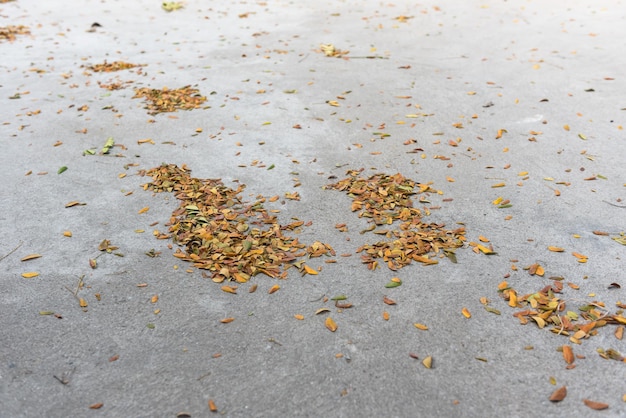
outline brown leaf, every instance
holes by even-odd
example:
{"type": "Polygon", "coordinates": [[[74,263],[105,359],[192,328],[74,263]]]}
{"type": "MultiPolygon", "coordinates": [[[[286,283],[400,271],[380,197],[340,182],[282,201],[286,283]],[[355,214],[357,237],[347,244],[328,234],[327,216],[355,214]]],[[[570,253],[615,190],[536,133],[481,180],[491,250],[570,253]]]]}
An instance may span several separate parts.
{"type": "Polygon", "coordinates": [[[90,409],[100,409],[104,404],[100,402],[99,403],[95,403],[89,406],[90,409]]]}
{"type": "Polygon", "coordinates": [[[584,404],[588,407],[595,410],[603,410],[609,408],[609,405],[605,403],[598,402],[587,399],[583,399],[584,404]]]}
{"type": "Polygon", "coordinates": [[[396,302],[392,299],[389,298],[385,296],[383,298],[383,302],[388,305],[396,305],[396,302]]]}
{"type": "Polygon", "coordinates": [[[222,323],[228,323],[233,322],[235,318],[231,317],[227,317],[229,318],[225,318],[219,321],[222,323]]]}
{"type": "Polygon", "coordinates": [[[221,287],[221,290],[227,293],[236,294],[237,292],[237,287],[233,286],[229,286],[225,285],[221,287]]]}
{"type": "Polygon", "coordinates": [[[31,254],[22,258],[21,261],[26,261],[42,257],[42,255],[40,254],[31,254]]]}
{"type": "Polygon", "coordinates": [[[268,291],[269,294],[273,294],[274,293],[280,289],[280,286],[277,284],[276,284],[272,286],[268,291]]]}
{"type": "Polygon", "coordinates": [[[554,391],[548,399],[552,402],[559,402],[563,400],[566,396],[567,395],[567,391],[566,386],[562,386],[554,391]]]}

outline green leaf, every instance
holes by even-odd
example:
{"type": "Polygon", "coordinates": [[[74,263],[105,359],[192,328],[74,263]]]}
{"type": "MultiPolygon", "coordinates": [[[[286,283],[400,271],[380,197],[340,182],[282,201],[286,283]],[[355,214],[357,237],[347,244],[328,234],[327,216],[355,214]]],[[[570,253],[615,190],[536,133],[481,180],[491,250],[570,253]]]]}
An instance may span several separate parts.
{"type": "Polygon", "coordinates": [[[347,296],[346,296],[342,294],[343,295],[338,295],[331,298],[331,300],[335,301],[342,300],[346,300],[347,298],[347,296]]]}
{"type": "Polygon", "coordinates": [[[113,137],[109,137],[106,141],[102,150],[101,149],[102,154],[108,154],[110,150],[115,144],[113,137]]]}
{"type": "Polygon", "coordinates": [[[64,172],[68,169],[67,166],[63,166],[59,168],[57,173],[60,174],[64,172]]]}
{"type": "Polygon", "coordinates": [[[88,149],[83,152],[83,155],[95,155],[96,153],[96,149],[94,148],[90,149],[88,149]]]}
{"type": "Polygon", "coordinates": [[[500,311],[496,309],[489,306],[484,306],[484,309],[489,312],[498,315],[502,314],[501,313],[500,311]]]}
{"type": "Polygon", "coordinates": [[[456,255],[454,251],[444,251],[445,256],[453,263],[457,263],[457,260],[456,255]]]}
{"type": "Polygon", "coordinates": [[[153,329],[155,328],[155,324],[151,323],[148,323],[146,326],[148,327],[146,328],[153,329]]]}
{"type": "Polygon", "coordinates": [[[272,164],[266,169],[269,170],[273,170],[271,169],[275,168],[275,166],[276,165],[272,164]]]}
{"type": "Polygon", "coordinates": [[[399,286],[403,283],[399,282],[391,281],[385,285],[385,288],[394,288],[399,286]]]}

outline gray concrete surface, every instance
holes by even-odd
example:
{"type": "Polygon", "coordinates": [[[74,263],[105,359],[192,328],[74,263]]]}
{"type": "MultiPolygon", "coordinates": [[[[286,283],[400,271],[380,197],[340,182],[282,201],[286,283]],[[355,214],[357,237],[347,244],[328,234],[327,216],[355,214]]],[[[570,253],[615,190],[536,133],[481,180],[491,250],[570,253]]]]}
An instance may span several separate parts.
{"type": "Polygon", "coordinates": [[[521,326],[496,289],[504,277],[520,294],[536,292],[557,275],[581,288],[563,290],[569,309],[599,300],[614,314],[624,289],[608,289],[612,281],[624,285],[624,247],[612,239],[625,231],[625,92],[626,6],[623,1],[281,1],[187,1],[183,9],[166,14],[159,1],[17,1],[0,5],[0,26],[27,24],[32,34],[0,43],[0,171],[4,180],[0,195],[0,417],[173,417],[186,410],[192,417],[209,416],[208,399],[215,401],[218,416],[238,417],[581,416],[625,416],[625,364],[599,357],[596,348],[626,350],[611,324],[578,345],[533,324],[521,326]],[[247,184],[245,200],[298,191],[302,200],[267,203],[284,223],[294,217],[313,224],[296,234],[303,243],[322,241],[351,256],[307,261],[321,273],[302,277],[292,268],[276,294],[266,293],[278,280],[258,275],[232,295],[173,256],[167,240],[155,240],[153,230],[163,230],[178,202],[172,195],[145,192],[141,186],[151,179],[136,174],[163,163],[188,164],[193,176],[247,184]],[[368,224],[351,212],[348,196],[321,188],[350,169],[365,168],[364,174],[397,172],[442,191],[432,196],[430,221],[466,225],[468,242],[487,236],[498,255],[475,254],[469,247],[457,251],[458,264],[442,259],[438,265],[368,271],[354,250],[376,238],[359,232],[368,224]],[[206,96],[209,108],[150,116],[133,88],[175,88],[193,84],[206,96]],[[141,70],[86,74],[86,67],[109,60],[146,64],[141,70]],[[105,238],[125,257],[103,254],[94,270],[88,264],[105,238]],[[345,294],[354,307],[340,312],[320,297],[345,294]],[[101,148],[108,136],[120,144],[108,155],[83,156],[84,149],[101,148]],[[323,42],[350,51],[347,59],[325,57],[318,49],[323,42]],[[557,347],[570,343],[579,357],[569,371],[557,347]],[[313,313],[326,306],[339,327],[333,334],[324,327],[325,316],[313,313]],[[550,403],[549,394],[565,384],[569,394],[561,403],[550,403]],[[522,268],[537,262],[545,267],[546,277],[531,276],[522,268]],[[595,412],[583,404],[583,398],[608,403],[609,409],[595,412]],[[124,90],[106,91],[97,84],[132,81],[124,90]],[[482,309],[481,296],[503,313],[497,316],[482,309]],[[502,195],[513,207],[500,210],[490,202],[502,195]],[[404,281],[397,289],[383,287],[395,275],[404,281]],[[382,304],[383,294],[397,300],[396,307],[382,304]],[[578,263],[572,252],[588,255],[588,263],[578,263]],[[434,360],[431,370],[420,363],[429,354],[434,360]],[[335,223],[347,223],[348,233],[336,231],[335,223]],[[546,250],[550,245],[566,248],[562,254],[546,250]],[[413,323],[426,323],[429,331],[416,330],[413,323]],[[144,254],[152,249],[162,254],[154,259],[144,254]],[[22,278],[24,272],[39,272],[37,278],[22,278]],[[468,320],[460,312],[465,306],[473,315],[468,320]],[[34,252],[42,258],[19,261],[34,252]],[[72,200],[87,205],[64,208],[72,200]],[[81,276],[85,285],[73,295],[81,276]],[[102,26],[88,33],[94,21],[102,26]]]}

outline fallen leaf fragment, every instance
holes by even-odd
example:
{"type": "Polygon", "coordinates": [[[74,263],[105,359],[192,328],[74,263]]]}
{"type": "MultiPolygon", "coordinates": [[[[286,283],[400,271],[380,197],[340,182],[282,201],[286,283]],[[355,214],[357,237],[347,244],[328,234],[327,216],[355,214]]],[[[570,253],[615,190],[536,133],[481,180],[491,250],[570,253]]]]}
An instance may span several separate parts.
{"type": "Polygon", "coordinates": [[[588,407],[595,410],[601,410],[608,409],[609,405],[605,403],[598,402],[587,399],[583,399],[584,404],[588,407]]]}
{"type": "Polygon", "coordinates": [[[311,267],[305,264],[303,267],[305,272],[308,274],[313,275],[317,275],[319,272],[311,267]]]}
{"type": "Polygon", "coordinates": [[[101,403],[95,403],[89,406],[90,409],[100,409],[104,404],[100,402],[101,403]]]}
{"type": "Polygon", "coordinates": [[[427,330],[429,329],[427,325],[419,323],[414,323],[413,325],[418,329],[423,330],[427,330]]]}
{"type": "Polygon", "coordinates": [[[42,255],[40,254],[31,254],[26,256],[21,259],[22,262],[30,260],[35,259],[42,257],[42,255]]]}
{"type": "Polygon", "coordinates": [[[548,399],[552,402],[559,402],[563,400],[566,396],[567,395],[567,391],[566,386],[562,386],[554,391],[548,399]]]}
{"type": "Polygon", "coordinates": [[[81,298],[79,298],[79,303],[80,307],[84,308],[88,306],[88,305],[85,299],[81,298]]]}
{"type": "Polygon", "coordinates": [[[548,250],[554,252],[563,252],[564,250],[563,248],[554,246],[548,246],[548,250]]]}
{"type": "Polygon", "coordinates": [[[280,286],[277,284],[276,284],[272,286],[268,291],[269,294],[273,294],[274,293],[280,289],[280,286]]]}
{"type": "Polygon", "coordinates": [[[228,323],[233,322],[235,318],[231,317],[226,318],[222,319],[219,321],[222,323],[228,323]]]}
{"type": "Polygon", "coordinates": [[[573,363],[575,359],[573,351],[570,345],[563,345],[562,347],[562,351],[563,357],[566,362],[566,363],[571,364],[573,363]]]}
{"type": "Polygon", "coordinates": [[[470,317],[471,319],[471,314],[468,309],[464,307],[462,310],[462,312],[463,316],[469,319],[470,317]]]}
{"type": "Polygon", "coordinates": [[[338,328],[337,325],[331,317],[327,317],[329,318],[326,318],[325,323],[326,328],[330,330],[331,332],[335,332],[337,329],[338,328]]]}
{"type": "Polygon", "coordinates": [[[209,399],[208,402],[208,406],[210,411],[212,412],[216,412],[218,411],[216,406],[213,400],[211,399],[209,399]]]}
{"type": "Polygon", "coordinates": [[[233,286],[229,286],[225,285],[221,287],[221,290],[227,293],[236,294],[237,292],[237,288],[233,286]]]}
{"type": "Polygon", "coordinates": [[[149,209],[149,207],[145,207],[143,208],[138,211],[138,214],[142,214],[148,211],[149,209]]]}
{"type": "Polygon", "coordinates": [[[383,311],[382,315],[383,319],[383,320],[388,321],[390,319],[390,315],[387,311],[383,311]]]}
{"type": "Polygon", "coordinates": [[[300,314],[295,314],[294,317],[295,319],[300,320],[304,320],[304,316],[300,314]]]}
{"type": "Polygon", "coordinates": [[[422,362],[423,366],[429,369],[432,368],[432,363],[433,361],[432,356],[427,356],[422,362]]]}
{"type": "Polygon", "coordinates": [[[29,279],[29,278],[33,278],[39,276],[39,273],[37,272],[26,272],[21,274],[22,276],[23,277],[29,279]]]}
{"type": "Polygon", "coordinates": [[[383,302],[388,305],[394,305],[397,303],[392,299],[389,298],[385,296],[383,298],[383,302]]]}

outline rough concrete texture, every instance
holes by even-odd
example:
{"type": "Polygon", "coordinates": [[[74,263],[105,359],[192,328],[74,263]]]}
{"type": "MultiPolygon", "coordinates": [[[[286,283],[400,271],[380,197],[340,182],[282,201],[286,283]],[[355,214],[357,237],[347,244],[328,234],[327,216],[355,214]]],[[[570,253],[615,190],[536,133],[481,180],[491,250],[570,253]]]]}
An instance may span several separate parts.
{"type": "Polygon", "coordinates": [[[577,344],[531,322],[523,327],[497,289],[504,279],[521,295],[538,291],[557,277],[565,278],[562,298],[572,312],[593,301],[604,303],[606,313],[618,312],[624,285],[624,246],[617,242],[626,225],[624,161],[626,12],[624,1],[258,1],[187,1],[182,9],[167,13],[158,1],[18,1],[0,4],[0,26],[27,25],[31,34],[0,42],[0,168],[4,181],[0,194],[0,415],[4,417],[173,417],[184,411],[194,417],[210,415],[209,398],[222,416],[400,417],[417,416],[626,416],[626,365],[599,357],[596,349],[626,351],[612,323],[577,344]],[[178,202],[172,194],[154,194],[141,186],[151,180],[137,173],[164,163],[186,164],[197,178],[220,178],[229,186],[245,184],[244,200],[280,195],[281,200],[266,203],[284,224],[295,218],[313,224],[293,233],[304,243],[327,242],[338,256],[305,260],[320,273],[303,276],[293,267],[284,281],[258,274],[232,295],[173,255],[177,244],[153,237],[153,230],[164,232],[178,202]],[[369,224],[350,210],[350,197],[322,187],[361,167],[365,177],[378,172],[403,175],[441,191],[428,195],[429,221],[466,227],[468,244],[486,236],[497,255],[476,254],[469,244],[457,251],[458,264],[435,255],[438,265],[369,271],[354,250],[381,237],[360,232],[369,224]],[[132,99],[135,88],[178,88],[190,84],[208,98],[203,109],[148,115],[144,100],[132,99]],[[86,68],[107,60],[145,64],[140,69],[98,74],[86,68]],[[330,44],[349,53],[341,58],[324,56],[319,45],[330,44]],[[339,312],[328,298],[341,294],[354,306],[339,312]],[[569,370],[559,348],[569,344],[577,357],[569,370]],[[566,385],[567,397],[559,403],[549,402],[551,392],[566,385]],[[123,257],[97,250],[107,238],[123,257]],[[108,136],[118,144],[108,155],[98,155],[108,136]],[[583,399],[609,404],[603,412],[591,411],[583,399]],[[542,278],[523,269],[537,262],[546,270],[542,278]],[[108,91],[97,83],[128,82],[123,89],[108,91]],[[502,315],[486,312],[479,298],[485,297],[502,315]],[[499,195],[513,205],[507,209],[491,204],[499,195]],[[330,315],[339,327],[331,333],[323,323],[330,315]],[[384,288],[392,277],[402,278],[402,287],[384,288]],[[285,194],[298,191],[301,201],[283,199],[285,194]],[[385,295],[398,302],[394,307],[382,303],[385,295]],[[282,289],[270,295],[267,290],[278,282],[282,289]],[[579,263],[573,252],[587,256],[587,263],[579,263]],[[337,223],[347,223],[347,233],[336,230],[337,223]],[[413,327],[414,322],[429,326],[426,332],[413,327]],[[548,251],[547,246],[563,247],[562,253],[548,251]],[[87,204],[64,208],[71,200],[87,204]],[[35,252],[43,257],[20,262],[35,252]],[[432,369],[421,363],[432,355],[432,369]],[[314,315],[323,306],[331,313],[314,315]],[[88,265],[97,255],[97,269],[88,265]],[[82,155],[94,147],[97,155],[82,155]]]}

